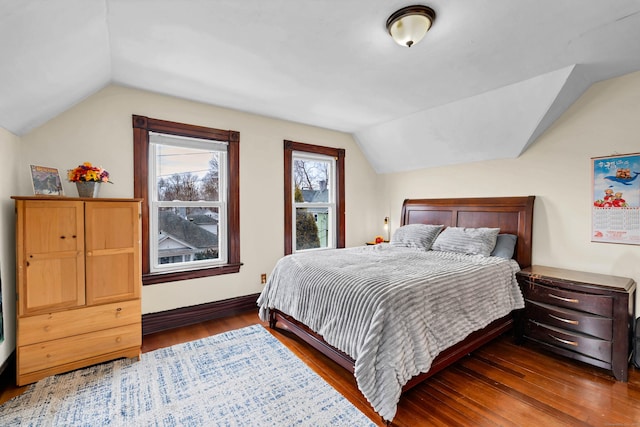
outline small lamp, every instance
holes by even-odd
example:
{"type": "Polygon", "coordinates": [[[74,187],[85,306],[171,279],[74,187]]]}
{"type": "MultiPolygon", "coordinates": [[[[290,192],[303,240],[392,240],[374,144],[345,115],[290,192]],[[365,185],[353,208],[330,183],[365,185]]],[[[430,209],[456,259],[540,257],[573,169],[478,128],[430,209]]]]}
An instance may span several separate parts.
{"type": "Polygon", "coordinates": [[[431,27],[435,19],[435,14],[434,10],[426,6],[420,5],[414,5],[405,7],[393,13],[387,20],[386,27],[389,33],[396,43],[402,46],[410,47],[419,42],[426,34],[431,27]]]}
{"type": "Polygon", "coordinates": [[[389,218],[388,216],[384,218],[384,228],[386,236],[386,240],[387,242],[390,241],[390,229],[389,218]]]}

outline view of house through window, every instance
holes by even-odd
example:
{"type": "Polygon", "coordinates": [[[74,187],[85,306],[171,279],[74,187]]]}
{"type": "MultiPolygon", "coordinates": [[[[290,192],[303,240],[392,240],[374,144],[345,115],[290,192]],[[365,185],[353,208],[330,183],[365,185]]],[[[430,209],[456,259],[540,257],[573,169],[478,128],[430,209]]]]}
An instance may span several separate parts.
{"type": "Polygon", "coordinates": [[[293,204],[295,211],[295,251],[320,248],[328,248],[335,247],[333,235],[335,220],[335,193],[333,189],[335,180],[335,160],[330,156],[314,155],[293,151],[293,191],[294,199],[293,204]]]}
{"type": "Polygon", "coordinates": [[[285,212],[285,254],[301,251],[319,250],[330,248],[343,248],[345,244],[345,208],[344,167],[345,149],[335,148],[284,140],[285,212]]]}
{"type": "Polygon", "coordinates": [[[239,272],[242,265],[240,261],[239,156],[240,132],[132,115],[135,175],[134,173],[134,196],[142,201],[141,221],[142,225],[142,280],[145,285],[235,273],[239,272]]]}
{"type": "Polygon", "coordinates": [[[205,267],[227,263],[226,244],[226,234],[222,228],[226,222],[223,216],[226,211],[226,202],[225,198],[227,181],[225,168],[227,151],[227,143],[149,132],[149,155],[150,247],[151,253],[150,272],[171,271],[205,267]]]}

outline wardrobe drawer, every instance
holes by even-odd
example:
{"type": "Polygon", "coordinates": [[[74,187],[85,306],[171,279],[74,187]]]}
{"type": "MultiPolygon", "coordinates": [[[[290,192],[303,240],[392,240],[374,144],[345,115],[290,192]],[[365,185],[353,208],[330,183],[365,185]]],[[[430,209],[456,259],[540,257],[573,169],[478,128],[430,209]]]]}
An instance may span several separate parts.
{"type": "Polygon", "coordinates": [[[20,374],[37,371],[64,364],[71,363],[97,356],[123,350],[128,348],[141,346],[141,323],[116,328],[103,330],[91,333],[78,335],[61,339],[19,347],[19,370],[20,374]]]}
{"type": "Polygon", "coordinates": [[[140,299],[116,303],[84,307],[72,310],[55,312],[41,315],[20,317],[18,321],[18,345],[23,346],[80,334],[88,333],[114,327],[118,327],[141,322],[141,310],[140,299]]]}
{"type": "Polygon", "coordinates": [[[575,332],[541,324],[531,321],[527,321],[525,328],[525,336],[529,337],[535,340],[549,344],[555,347],[560,347],[575,352],[609,363],[612,361],[612,344],[611,342],[575,332]]]}
{"type": "Polygon", "coordinates": [[[584,293],[567,290],[543,285],[535,282],[527,281],[522,288],[525,298],[532,301],[536,301],[553,305],[600,315],[608,317],[613,317],[613,299],[608,296],[584,293]]]}
{"type": "Polygon", "coordinates": [[[525,312],[527,318],[536,322],[589,335],[609,341],[613,339],[613,320],[610,318],[558,307],[533,301],[527,301],[525,312]]]}

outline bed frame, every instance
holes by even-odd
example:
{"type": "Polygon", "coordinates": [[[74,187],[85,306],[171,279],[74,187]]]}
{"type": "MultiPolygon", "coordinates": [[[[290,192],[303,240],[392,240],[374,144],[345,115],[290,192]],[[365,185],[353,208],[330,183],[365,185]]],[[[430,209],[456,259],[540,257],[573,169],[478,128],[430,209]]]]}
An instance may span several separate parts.
{"type": "MultiPolygon", "coordinates": [[[[443,224],[447,226],[470,227],[487,227],[500,228],[500,232],[518,235],[514,257],[522,269],[531,265],[532,231],[533,207],[535,196],[522,197],[470,198],[448,199],[406,199],[403,204],[401,218],[401,225],[414,224],[443,224]]],[[[513,316],[511,314],[493,322],[486,327],[471,334],[461,342],[445,350],[435,358],[429,371],[414,377],[402,388],[404,392],[510,329],[513,324],[513,316]]],[[[270,327],[274,329],[280,328],[289,331],[349,371],[354,373],[354,360],[348,355],[325,342],[322,337],[290,316],[274,309],[270,309],[270,327]]]]}

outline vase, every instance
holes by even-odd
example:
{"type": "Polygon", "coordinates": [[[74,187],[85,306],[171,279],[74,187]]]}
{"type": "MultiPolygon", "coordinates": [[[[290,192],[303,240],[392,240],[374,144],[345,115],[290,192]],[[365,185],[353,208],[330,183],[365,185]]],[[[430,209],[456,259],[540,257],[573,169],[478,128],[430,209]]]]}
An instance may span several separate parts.
{"type": "Polygon", "coordinates": [[[76,186],[78,193],[79,197],[86,198],[97,198],[99,193],[100,185],[102,183],[95,181],[77,181],[76,186]]]}

